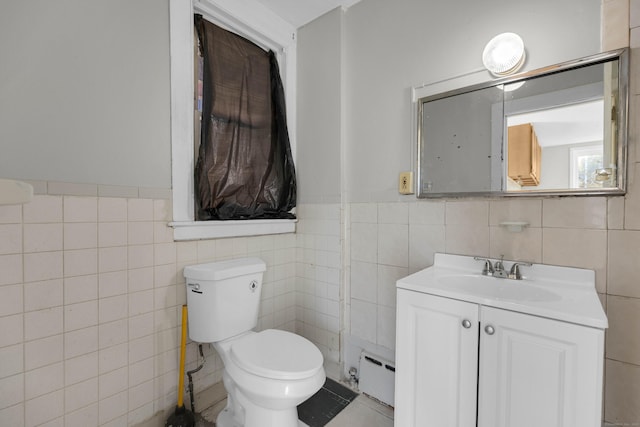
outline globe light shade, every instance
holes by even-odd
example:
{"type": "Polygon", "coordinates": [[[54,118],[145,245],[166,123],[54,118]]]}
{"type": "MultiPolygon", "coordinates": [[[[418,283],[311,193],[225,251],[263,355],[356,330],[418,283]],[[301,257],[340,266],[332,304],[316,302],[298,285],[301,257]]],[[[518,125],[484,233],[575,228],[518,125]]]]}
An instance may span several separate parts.
{"type": "Polygon", "coordinates": [[[495,76],[505,76],[510,75],[518,71],[524,63],[526,55],[525,50],[524,43],[521,37],[514,33],[507,32],[497,35],[488,42],[484,49],[482,56],[483,63],[486,69],[495,76]]]}

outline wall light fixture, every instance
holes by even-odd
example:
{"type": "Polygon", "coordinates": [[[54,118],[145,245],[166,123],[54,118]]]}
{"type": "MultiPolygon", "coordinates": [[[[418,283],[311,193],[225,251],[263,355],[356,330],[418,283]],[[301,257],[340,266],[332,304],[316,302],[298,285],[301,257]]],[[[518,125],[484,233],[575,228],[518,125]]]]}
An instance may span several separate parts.
{"type": "Polygon", "coordinates": [[[514,33],[506,32],[493,37],[487,44],[484,49],[482,56],[483,63],[486,69],[494,75],[500,77],[509,75],[515,73],[521,68],[525,61],[526,54],[523,40],[520,36],[514,33]]]}

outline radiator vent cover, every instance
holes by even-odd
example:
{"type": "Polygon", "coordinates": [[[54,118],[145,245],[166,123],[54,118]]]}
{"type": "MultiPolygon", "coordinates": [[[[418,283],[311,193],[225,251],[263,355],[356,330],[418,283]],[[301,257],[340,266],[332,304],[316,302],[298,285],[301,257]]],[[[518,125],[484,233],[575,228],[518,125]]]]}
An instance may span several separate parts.
{"type": "Polygon", "coordinates": [[[394,406],[395,374],[395,364],[369,352],[363,351],[360,356],[360,374],[358,386],[359,390],[364,393],[390,406],[394,406]]]}

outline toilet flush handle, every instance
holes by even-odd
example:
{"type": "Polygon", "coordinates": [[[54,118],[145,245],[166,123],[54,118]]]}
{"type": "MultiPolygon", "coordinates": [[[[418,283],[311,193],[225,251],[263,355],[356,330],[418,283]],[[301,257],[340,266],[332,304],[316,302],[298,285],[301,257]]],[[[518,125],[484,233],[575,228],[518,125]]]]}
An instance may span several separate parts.
{"type": "Polygon", "coordinates": [[[251,281],[249,286],[251,291],[251,292],[255,292],[258,286],[258,282],[256,280],[252,280],[254,281],[251,281]]]}
{"type": "Polygon", "coordinates": [[[200,284],[198,283],[188,283],[188,287],[192,290],[190,291],[197,293],[202,294],[202,292],[200,289],[200,284]]]}

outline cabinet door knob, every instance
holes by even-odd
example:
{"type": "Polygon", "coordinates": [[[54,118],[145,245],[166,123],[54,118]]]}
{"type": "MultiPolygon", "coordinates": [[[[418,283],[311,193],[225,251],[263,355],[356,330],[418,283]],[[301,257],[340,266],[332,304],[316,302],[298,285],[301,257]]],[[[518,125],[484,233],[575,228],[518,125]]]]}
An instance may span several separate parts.
{"type": "Polygon", "coordinates": [[[472,324],[470,320],[466,319],[465,318],[462,322],[462,326],[467,329],[469,329],[470,328],[472,324]]]}
{"type": "Polygon", "coordinates": [[[493,335],[495,332],[495,330],[493,326],[489,325],[487,325],[484,329],[487,335],[493,335]]]}

